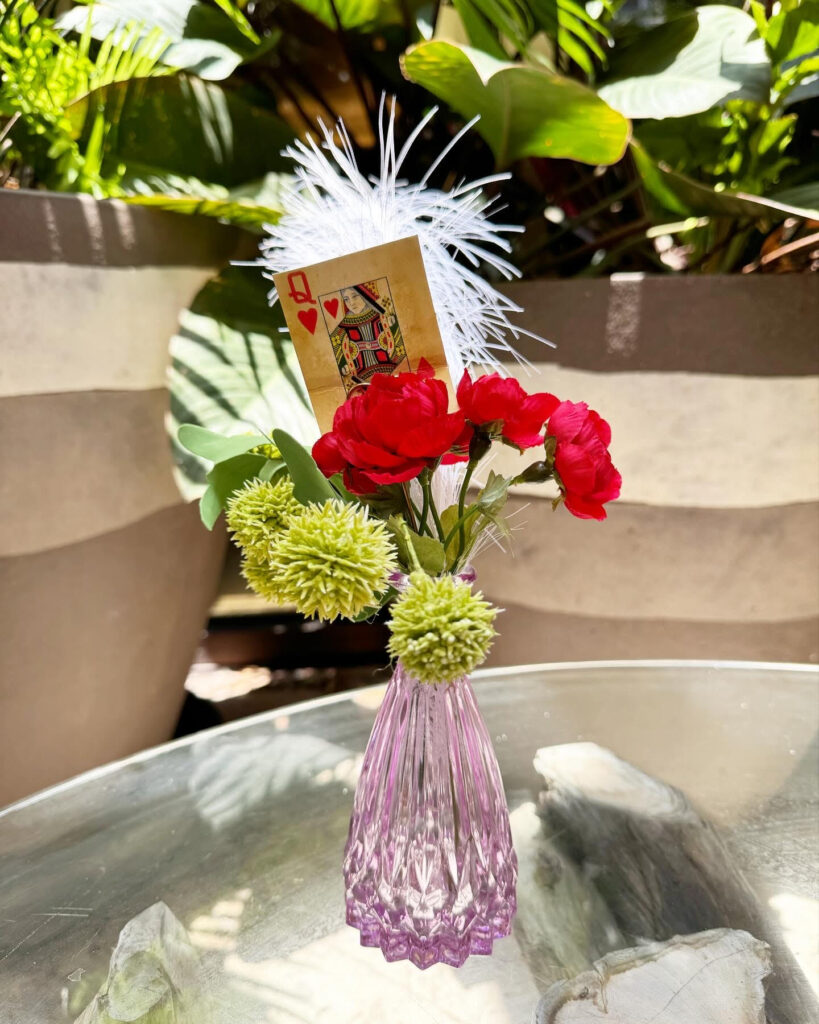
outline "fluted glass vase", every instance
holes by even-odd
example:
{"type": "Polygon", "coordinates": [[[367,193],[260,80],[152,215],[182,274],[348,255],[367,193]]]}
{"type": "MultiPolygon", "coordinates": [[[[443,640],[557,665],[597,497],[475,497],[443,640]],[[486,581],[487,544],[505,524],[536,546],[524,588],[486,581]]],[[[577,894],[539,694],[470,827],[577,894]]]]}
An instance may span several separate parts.
{"type": "Polygon", "coordinates": [[[391,679],[368,744],[356,793],[344,861],[347,922],[359,930],[361,945],[379,947],[388,961],[406,959],[423,969],[439,962],[458,967],[472,954],[491,954],[494,940],[508,936],[516,906],[517,863],[512,843],[508,812],[497,760],[468,677],[448,684],[423,684],[408,674],[399,662],[391,679]]]}

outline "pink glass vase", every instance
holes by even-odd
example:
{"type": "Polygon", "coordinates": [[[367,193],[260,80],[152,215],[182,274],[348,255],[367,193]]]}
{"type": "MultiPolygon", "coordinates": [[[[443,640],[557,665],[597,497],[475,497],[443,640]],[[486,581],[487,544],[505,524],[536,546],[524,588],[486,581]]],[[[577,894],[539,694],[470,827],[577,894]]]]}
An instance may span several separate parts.
{"type": "Polygon", "coordinates": [[[359,930],[361,945],[379,947],[388,961],[408,959],[422,970],[438,962],[460,967],[470,954],[491,954],[494,940],[509,935],[516,906],[517,861],[512,844],[508,811],[497,760],[468,677],[449,684],[422,684],[407,673],[399,661],[376,718],[358,782],[343,866],[347,923],[359,930]]]}

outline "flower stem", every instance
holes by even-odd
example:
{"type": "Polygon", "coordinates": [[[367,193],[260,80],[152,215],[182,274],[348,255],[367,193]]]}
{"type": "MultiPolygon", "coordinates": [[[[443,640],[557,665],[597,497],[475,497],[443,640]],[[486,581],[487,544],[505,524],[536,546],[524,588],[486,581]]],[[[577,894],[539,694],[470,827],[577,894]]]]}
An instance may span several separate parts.
{"type": "Polygon", "coordinates": [[[457,554],[452,567],[457,567],[464,552],[466,542],[465,529],[465,519],[464,514],[467,491],[477,461],[470,460],[468,464],[459,495],[458,509],[459,517],[459,538],[457,554]]]}
{"type": "Polygon", "coordinates": [[[417,532],[417,522],[418,510],[411,499],[409,482],[405,482],[401,484],[407,508],[407,513],[413,530],[417,532]]]}
{"type": "Polygon", "coordinates": [[[431,537],[433,531],[428,527],[427,522],[431,500],[429,476],[429,470],[425,468],[420,475],[419,480],[422,489],[423,497],[423,502],[420,517],[419,533],[422,535],[427,532],[431,537]]]}

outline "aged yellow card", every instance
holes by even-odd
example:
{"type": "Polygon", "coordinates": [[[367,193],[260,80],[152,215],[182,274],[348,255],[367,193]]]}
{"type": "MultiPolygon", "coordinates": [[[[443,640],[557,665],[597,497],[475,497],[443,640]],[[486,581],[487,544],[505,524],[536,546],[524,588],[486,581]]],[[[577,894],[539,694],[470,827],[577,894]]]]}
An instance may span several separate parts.
{"type": "Polygon", "coordinates": [[[418,238],[414,236],[277,275],[273,278],[320,429],[324,432],[331,429],[334,412],[357,389],[366,387],[377,373],[394,373],[417,369],[420,360],[426,359],[452,391],[444,351],[427,281],[418,238]]]}

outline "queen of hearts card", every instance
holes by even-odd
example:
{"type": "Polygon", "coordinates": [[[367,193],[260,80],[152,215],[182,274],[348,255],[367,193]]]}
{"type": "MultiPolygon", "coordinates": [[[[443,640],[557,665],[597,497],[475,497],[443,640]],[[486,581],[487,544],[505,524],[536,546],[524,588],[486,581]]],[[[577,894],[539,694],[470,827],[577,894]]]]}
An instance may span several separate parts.
{"type": "Polygon", "coordinates": [[[320,304],[345,393],[350,394],[356,387],[368,384],[377,373],[390,374],[409,367],[405,347],[389,287],[388,279],[384,277],[366,282],[343,287],[337,292],[319,295],[320,304]]]}

